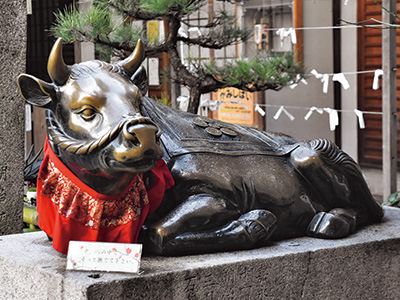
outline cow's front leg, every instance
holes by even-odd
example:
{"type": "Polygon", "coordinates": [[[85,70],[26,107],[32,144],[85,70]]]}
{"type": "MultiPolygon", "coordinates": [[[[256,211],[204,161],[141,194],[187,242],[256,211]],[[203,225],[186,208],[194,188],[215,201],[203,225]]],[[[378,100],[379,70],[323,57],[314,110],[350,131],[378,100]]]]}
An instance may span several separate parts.
{"type": "Polygon", "coordinates": [[[275,230],[276,226],[276,217],[271,212],[261,209],[253,210],[242,215],[237,219],[220,228],[202,232],[186,232],[177,236],[164,245],[163,251],[159,254],[173,255],[196,254],[210,252],[227,251],[244,250],[253,248],[266,242],[275,230]]]}
{"type": "Polygon", "coordinates": [[[276,219],[272,213],[264,210],[254,210],[241,215],[239,211],[234,207],[227,200],[207,194],[198,194],[190,197],[182,204],[161,220],[153,224],[149,224],[145,234],[145,250],[158,254],[165,255],[175,255],[190,254],[214,251],[225,251],[232,250],[247,249],[252,247],[259,242],[267,239],[272,233],[275,227],[276,219]]]}

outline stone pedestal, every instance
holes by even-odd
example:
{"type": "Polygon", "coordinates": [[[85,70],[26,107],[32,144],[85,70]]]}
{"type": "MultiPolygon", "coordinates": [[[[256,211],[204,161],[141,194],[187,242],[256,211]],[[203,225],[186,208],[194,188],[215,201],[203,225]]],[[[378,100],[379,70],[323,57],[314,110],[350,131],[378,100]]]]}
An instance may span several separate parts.
{"type": "Polygon", "coordinates": [[[400,209],[388,208],[382,223],[366,227],[348,238],[337,240],[324,240],[305,237],[273,243],[267,247],[246,251],[178,257],[143,257],[141,267],[141,273],[136,275],[128,274],[66,271],[66,257],[54,251],[43,232],[13,235],[0,237],[0,299],[157,299],[170,300],[189,299],[377,299],[398,299],[400,292],[398,281],[400,274],[400,209]]]}
{"type": "Polygon", "coordinates": [[[17,76],[21,73],[25,72],[26,50],[26,1],[20,0],[14,0],[10,1],[3,1],[0,7],[0,79],[0,189],[0,235],[22,232],[23,192],[24,140],[25,123],[24,118],[25,104],[18,91],[17,82],[17,76]]]}

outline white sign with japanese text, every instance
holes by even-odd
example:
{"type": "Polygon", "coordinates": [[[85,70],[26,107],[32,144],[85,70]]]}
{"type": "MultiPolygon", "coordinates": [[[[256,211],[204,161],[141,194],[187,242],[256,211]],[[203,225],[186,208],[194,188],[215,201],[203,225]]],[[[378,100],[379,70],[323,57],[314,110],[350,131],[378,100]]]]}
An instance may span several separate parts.
{"type": "Polygon", "coordinates": [[[67,259],[67,270],[97,271],[116,272],[138,273],[139,271],[142,249],[142,244],[136,244],[113,243],[97,242],[70,241],[67,259]]]}

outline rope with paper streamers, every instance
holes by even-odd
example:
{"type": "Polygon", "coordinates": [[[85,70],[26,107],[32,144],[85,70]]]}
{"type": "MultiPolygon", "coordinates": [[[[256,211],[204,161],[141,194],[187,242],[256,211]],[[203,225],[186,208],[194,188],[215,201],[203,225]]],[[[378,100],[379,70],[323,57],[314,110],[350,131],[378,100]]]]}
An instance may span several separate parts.
{"type": "MultiPolygon", "coordinates": [[[[377,114],[382,115],[382,112],[361,111],[357,109],[351,110],[339,110],[331,108],[318,108],[314,106],[308,108],[302,107],[267,105],[269,104],[255,104],[255,110],[264,117],[266,113],[261,107],[262,106],[279,107],[273,118],[276,120],[281,116],[282,112],[292,121],[296,118],[285,108],[302,109],[308,109],[308,113],[303,117],[307,121],[315,111],[321,114],[325,112],[329,114],[330,129],[334,131],[339,124],[338,112],[353,113],[357,116],[360,129],[365,129],[364,114],[377,114]]],[[[379,77],[383,75],[383,69],[352,72],[330,73],[320,73],[313,69],[310,73],[322,82],[323,86],[323,93],[328,93],[329,82],[330,77],[332,77],[332,81],[336,81],[340,83],[345,90],[349,89],[350,85],[345,76],[346,75],[374,73],[374,77],[372,87],[373,91],[379,89],[379,77]]],[[[288,28],[267,28],[264,30],[275,31],[280,38],[282,44],[285,39],[290,37],[292,44],[297,44],[296,30],[314,30],[337,29],[345,29],[367,27],[371,27],[384,26],[381,24],[377,25],[355,25],[316,27],[288,28]]],[[[292,89],[296,88],[299,82],[308,85],[306,80],[298,75],[296,82],[290,85],[292,89]]],[[[348,5],[348,0],[345,0],[345,5],[348,5]]]]}
{"type": "MultiPolygon", "coordinates": [[[[383,75],[383,70],[379,69],[375,70],[360,71],[354,72],[328,73],[318,73],[314,68],[310,73],[318,79],[320,79],[323,85],[323,92],[328,93],[329,80],[332,76],[332,80],[340,82],[346,91],[350,86],[345,76],[346,75],[360,74],[369,73],[375,73],[372,88],[375,90],[379,89],[379,77],[383,75]]],[[[379,25],[349,25],[327,26],[314,27],[284,28],[266,28],[263,30],[274,31],[279,35],[281,40],[281,45],[285,39],[290,37],[293,44],[297,44],[296,30],[314,30],[321,29],[319,30],[332,29],[344,29],[355,28],[370,27],[383,26],[378,24],[379,25]]],[[[187,30],[189,32],[196,32],[198,36],[202,36],[202,33],[199,27],[192,27],[187,30]]],[[[187,38],[188,36],[185,31],[181,26],[178,31],[178,34],[183,37],[187,38]]],[[[307,81],[305,79],[301,79],[299,74],[296,82],[301,82],[307,85],[307,81]]],[[[182,62],[184,65],[183,52],[183,44],[181,44],[181,54],[182,62]]],[[[299,83],[294,83],[290,85],[292,89],[296,87],[299,83]]]]}
{"type": "MultiPolygon", "coordinates": [[[[329,114],[330,129],[334,131],[339,124],[339,119],[338,112],[349,113],[353,113],[357,116],[359,127],[363,130],[365,127],[364,114],[371,114],[382,115],[382,112],[361,111],[357,109],[351,110],[334,109],[329,107],[319,108],[315,106],[309,107],[285,106],[281,105],[259,104],[249,104],[254,106],[254,110],[264,117],[266,113],[262,107],[277,107],[278,109],[273,117],[276,121],[283,113],[292,121],[296,118],[286,109],[302,109],[309,110],[303,118],[307,121],[311,116],[315,112],[322,114],[325,112],[329,114]]],[[[357,74],[374,73],[372,89],[376,90],[379,89],[379,79],[383,74],[382,69],[372,70],[351,72],[320,74],[314,68],[310,73],[315,76],[315,78],[320,79],[323,84],[323,92],[327,94],[328,88],[328,83],[331,76],[333,81],[337,81],[341,83],[344,89],[348,89],[350,86],[345,76],[351,74],[357,74]]],[[[218,111],[221,105],[225,103],[241,104],[245,109],[249,109],[248,104],[245,104],[239,100],[232,100],[227,102],[223,100],[203,100],[207,102],[201,106],[208,106],[211,111],[218,111]]],[[[304,78],[300,80],[300,75],[298,75],[297,81],[302,83],[308,85],[307,81],[304,78]]],[[[299,83],[295,83],[290,86],[293,90],[299,83]]]]}
{"type": "Polygon", "coordinates": [[[208,106],[209,109],[213,111],[218,111],[220,107],[223,103],[228,104],[226,103],[241,104],[245,109],[249,109],[248,105],[254,106],[254,110],[264,117],[266,114],[265,110],[261,107],[269,107],[278,108],[278,109],[272,118],[276,120],[279,119],[283,112],[291,121],[295,121],[295,117],[287,109],[295,109],[308,110],[304,117],[304,120],[308,120],[315,111],[320,114],[327,113],[329,114],[329,118],[330,130],[334,131],[339,124],[339,118],[338,113],[352,113],[356,115],[360,129],[364,129],[365,127],[364,114],[382,115],[382,112],[366,111],[362,111],[358,109],[348,110],[339,109],[335,109],[328,107],[321,108],[316,106],[308,107],[291,106],[283,105],[259,104],[245,104],[239,100],[233,100],[229,101],[221,100],[202,100],[201,106],[208,106]]]}
{"type": "MultiPolygon", "coordinates": [[[[334,131],[339,124],[338,112],[349,113],[353,113],[357,116],[360,129],[365,129],[364,114],[375,114],[382,115],[382,112],[361,111],[357,109],[351,110],[340,110],[327,107],[325,108],[320,108],[313,106],[308,108],[304,107],[271,105],[267,104],[251,104],[258,113],[263,117],[267,114],[262,107],[279,107],[273,118],[277,120],[283,112],[292,122],[295,118],[287,109],[304,109],[308,110],[307,114],[303,117],[306,121],[310,118],[313,112],[317,112],[322,115],[325,112],[329,114],[330,129],[334,131]]],[[[332,81],[338,81],[346,91],[351,86],[344,75],[355,75],[369,73],[374,73],[374,77],[372,87],[373,91],[379,89],[379,79],[383,74],[383,69],[350,72],[332,73],[320,73],[314,69],[309,74],[320,80],[323,85],[322,89],[323,93],[328,93],[329,81],[332,76],[332,81]]],[[[286,28],[266,28],[263,30],[274,31],[279,35],[282,43],[286,38],[290,37],[293,44],[297,44],[296,30],[315,30],[338,29],[343,29],[382,26],[384,25],[345,25],[318,27],[286,28]]],[[[210,100],[202,100],[202,102],[206,101],[210,110],[214,111],[218,111],[220,107],[226,101],[210,100]]],[[[291,84],[290,88],[295,89],[300,82],[306,85],[309,85],[305,78],[301,78],[298,74],[296,82],[291,84]]],[[[236,104],[240,104],[247,110],[248,106],[239,100],[231,100],[230,103],[236,104]]],[[[199,36],[203,35],[198,27],[194,27],[187,31],[190,32],[196,32],[199,36]]],[[[183,29],[180,27],[180,34],[183,36],[187,36],[183,29]]],[[[185,96],[180,96],[177,102],[181,102],[185,96]]],[[[348,5],[346,0],[344,5],[348,5]]],[[[203,104],[202,106],[207,106],[203,104]]]]}
{"type": "Polygon", "coordinates": [[[281,41],[281,45],[282,45],[284,40],[289,37],[290,37],[292,44],[297,44],[297,41],[296,30],[319,30],[340,29],[345,29],[358,28],[369,27],[374,28],[379,27],[383,27],[383,24],[376,24],[372,25],[344,25],[330,26],[308,27],[299,27],[295,28],[291,27],[287,28],[265,28],[262,30],[269,31],[273,31],[280,37],[281,41]]]}
{"type": "MultiPolygon", "coordinates": [[[[350,72],[332,73],[328,73],[326,74],[318,73],[314,68],[310,73],[316,77],[314,78],[320,79],[323,85],[323,93],[327,93],[328,92],[329,80],[332,75],[332,81],[338,81],[342,85],[345,90],[347,90],[350,86],[345,76],[346,75],[355,75],[369,73],[374,73],[374,77],[372,87],[373,91],[379,89],[379,78],[383,75],[383,71],[382,69],[362,71],[350,72]]],[[[292,89],[296,87],[298,83],[295,83],[289,86],[292,88],[292,89]]]]}

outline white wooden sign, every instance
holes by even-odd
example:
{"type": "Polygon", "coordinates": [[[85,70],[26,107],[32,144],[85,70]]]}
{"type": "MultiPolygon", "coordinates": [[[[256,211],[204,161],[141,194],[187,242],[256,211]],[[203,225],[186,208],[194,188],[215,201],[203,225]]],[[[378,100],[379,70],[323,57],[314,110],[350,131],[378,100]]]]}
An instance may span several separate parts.
{"type": "Polygon", "coordinates": [[[116,272],[138,273],[139,271],[142,249],[142,244],[136,244],[112,243],[96,242],[70,241],[67,259],[67,270],[97,271],[116,272]]]}

